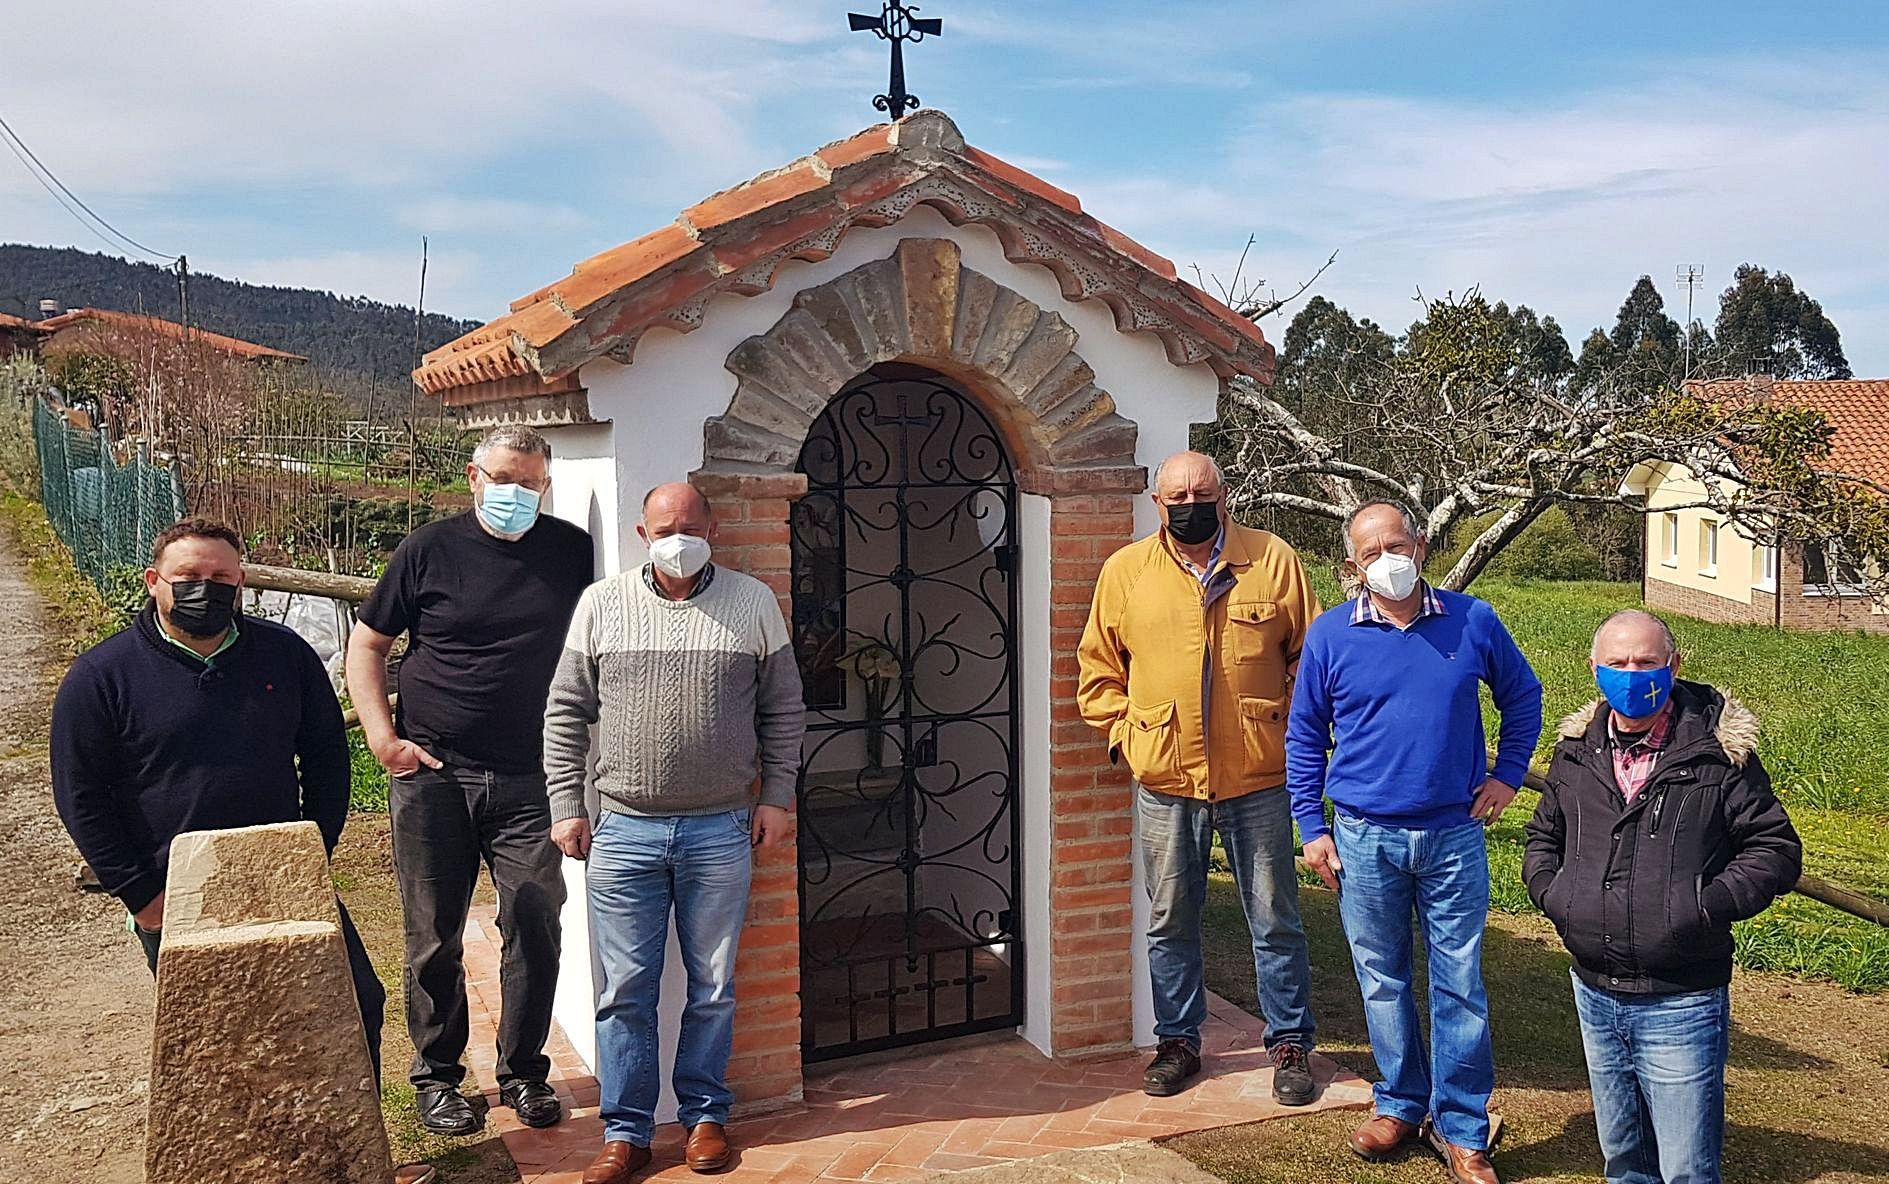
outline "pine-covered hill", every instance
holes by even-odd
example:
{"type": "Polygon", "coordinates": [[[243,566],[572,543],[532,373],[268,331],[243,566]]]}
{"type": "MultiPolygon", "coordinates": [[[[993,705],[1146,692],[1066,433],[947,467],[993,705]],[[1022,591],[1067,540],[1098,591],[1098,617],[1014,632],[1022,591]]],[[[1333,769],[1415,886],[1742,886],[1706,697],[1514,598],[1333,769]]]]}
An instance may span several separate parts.
{"type": "MultiPolygon", "coordinates": [[[[350,372],[398,387],[407,383],[414,359],[414,309],[309,289],[246,284],[192,271],[189,284],[191,321],[203,328],[305,356],[320,370],[350,372]]],[[[0,311],[36,319],[41,299],[53,299],[64,308],[93,307],[178,319],[178,287],[175,275],[166,268],[76,249],[0,244],[0,311]]],[[[421,349],[432,349],[478,326],[479,322],[428,313],[421,333],[421,349]]]]}

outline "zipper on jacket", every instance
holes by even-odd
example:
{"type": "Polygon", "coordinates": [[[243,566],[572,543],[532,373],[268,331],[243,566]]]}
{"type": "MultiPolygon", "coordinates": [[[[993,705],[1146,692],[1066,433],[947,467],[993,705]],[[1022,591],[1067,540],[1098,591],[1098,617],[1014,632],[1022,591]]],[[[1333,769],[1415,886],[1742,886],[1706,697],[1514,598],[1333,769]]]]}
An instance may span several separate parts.
{"type": "Polygon", "coordinates": [[[1661,787],[1654,798],[1650,808],[1651,822],[1650,826],[1649,837],[1657,837],[1659,833],[1664,804],[1666,799],[1667,791],[1666,787],[1661,787]]]}

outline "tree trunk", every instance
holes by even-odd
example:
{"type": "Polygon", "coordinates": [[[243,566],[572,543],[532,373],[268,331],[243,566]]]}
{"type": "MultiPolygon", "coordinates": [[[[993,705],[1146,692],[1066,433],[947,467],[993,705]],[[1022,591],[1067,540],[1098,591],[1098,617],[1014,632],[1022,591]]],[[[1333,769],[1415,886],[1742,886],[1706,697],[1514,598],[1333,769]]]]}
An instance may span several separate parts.
{"type": "Polygon", "coordinates": [[[1483,571],[1492,560],[1530,524],[1555,502],[1552,497],[1539,495],[1529,501],[1518,503],[1505,512],[1472,542],[1439,585],[1453,591],[1464,591],[1483,571]]]}

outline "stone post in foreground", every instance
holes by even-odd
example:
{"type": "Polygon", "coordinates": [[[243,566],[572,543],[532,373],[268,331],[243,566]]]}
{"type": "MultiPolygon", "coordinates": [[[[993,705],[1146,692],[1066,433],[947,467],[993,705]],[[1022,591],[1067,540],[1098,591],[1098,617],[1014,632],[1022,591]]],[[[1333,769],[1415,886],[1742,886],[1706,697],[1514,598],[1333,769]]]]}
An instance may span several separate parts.
{"type": "Polygon", "coordinates": [[[392,1170],[374,1079],[358,1012],[324,847],[315,824],[300,822],[179,835],[172,843],[158,979],[146,1145],[146,1184],[247,1184],[260,1180],[387,1184],[392,1170]]]}

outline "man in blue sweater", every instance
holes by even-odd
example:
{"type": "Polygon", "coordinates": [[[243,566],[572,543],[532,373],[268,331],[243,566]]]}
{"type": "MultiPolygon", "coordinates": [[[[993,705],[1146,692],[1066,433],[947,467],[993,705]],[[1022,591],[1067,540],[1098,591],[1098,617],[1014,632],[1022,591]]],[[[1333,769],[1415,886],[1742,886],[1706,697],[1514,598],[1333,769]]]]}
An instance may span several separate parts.
{"type": "MultiPolygon", "coordinates": [[[[145,579],[151,599],[132,625],[77,658],[54,700],[50,756],[56,807],[78,849],[105,888],[123,902],[152,971],[157,973],[169,844],[180,833],[302,820],[315,821],[330,852],[340,837],[350,801],[350,758],[339,703],[318,656],[293,630],[236,612],[242,577],[240,538],[229,527],[201,518],[179,522],[159,534],[145,579]]],[[[339,914],[369,1051],[377,1070],[385,994],[345,908],[339,914]]]]}
{"type": "Polygon", "coordinates": [[[1322,614],[1308,630],[1286,732],[1287,781],[1307,863],[1338,894],[1381,1082],[1374,1087],[1376,1115],[1351,1135],[1350,1146],[1360,1157],[1379,1160],[1415,1137],[1428,1117],[1432,1142],[1458,1184],[1495,1184],[1487,1107],[1495,1076],[1479,954],[1489,900],[1489,877],[1483,833],[1511,803],[1533,752],[1542,721],[1542,685],[1489,605],[1471,596],[1433,589],[1419,577],[1427,545],[1407,508],[1378,500],[1351,511],[1344,528],[1347,564],[1365,584],[1357,597],[1322,614]],[[1428,952],[1432,1039],[1426,1056],[1413,985],[1413,908],[1428,952]],[[1501,719],[1497,760],[1489,770],[1478,687],[1487,684],[1501,719]],[[1335,806],[1335,834],[1323,811],[1327,796],[1335,806]]]}

